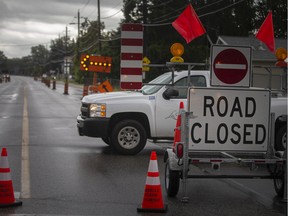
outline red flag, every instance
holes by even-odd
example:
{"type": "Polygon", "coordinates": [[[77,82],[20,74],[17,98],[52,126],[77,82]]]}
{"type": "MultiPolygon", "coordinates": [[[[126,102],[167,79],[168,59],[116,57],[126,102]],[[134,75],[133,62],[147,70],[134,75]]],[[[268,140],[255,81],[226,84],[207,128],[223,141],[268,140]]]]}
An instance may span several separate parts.
{"type": "Polygon", "coordinates": [[[191,4],[189,4],[179,17],[172,23],[172,25],[186,41],[188,43],[192,41],[194,39],[200,36],[206,32],[203,26],[193,8],[191,4]]]}
{"type": "Polygon", "coordinates": [[[275,49],[274,31],[273,25],[272,12],[273,11],[269,11],[269,12],[266,18],[262,24],[259,30],[256,35],[256,38],[266,44],[270,51],[274,53],[275,49]]]}

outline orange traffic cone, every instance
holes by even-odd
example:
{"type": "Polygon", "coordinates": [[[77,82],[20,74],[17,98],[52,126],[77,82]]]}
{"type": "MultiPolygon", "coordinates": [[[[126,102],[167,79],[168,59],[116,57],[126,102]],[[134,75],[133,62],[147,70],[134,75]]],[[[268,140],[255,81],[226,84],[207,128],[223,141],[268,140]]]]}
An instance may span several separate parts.
{"type": "Polygon", "coordinates": [[[173,146],[173,150],[175,150],[176,144],[177,143],[181,141],[181,113],[184,108],[184,103],[181,101],[179,105],[179,111],[176,122],[176,126],[174,130],[174,137],[173,146]]]}
{"type": "Polygon", "coordinates": [[[166,212],[167,210],[167,205],[164,205],[163,200],[161,187],[160,182],[158,167],[157,160],[157,156],[155,151],[152,151],[151,153],[149,166],[147,175],[145,188],[143,200],[141,206],[137,208],[137,211],[142,212],[166,212]]]}
{"type": "Polygon", "coordinates": [[[20,201],[16,201],[14,196],[14,192],[11,178],[9,164],[8,159],[7,152],[6,148],[2,148],[1,156],[0,161],[0,208],[13,206],[17,206],[22,205],[22,202],[20,201]]]}

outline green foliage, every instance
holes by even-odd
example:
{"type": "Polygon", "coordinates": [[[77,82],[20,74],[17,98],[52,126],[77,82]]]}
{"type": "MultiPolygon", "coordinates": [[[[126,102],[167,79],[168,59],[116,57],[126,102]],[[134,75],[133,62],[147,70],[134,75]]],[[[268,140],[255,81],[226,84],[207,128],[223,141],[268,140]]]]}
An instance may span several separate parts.
{"type": "Polygon", "coordinates": [[[4,71],[6,68],[7,62],[7,58],[4,54],[4,52],[0,50],[0,72],[4,71]]]}
{"type": "MultiPolygon", "coordinates": [[[[209,61],[210,53],[210,45],[207,34],[211,39],[214,44],[220,35],[235,36],[244,36],[248,37],[251,32],[255,33],[260,27],[268,13],[268,10],[272,10],[275,37],[282,38],[287,38],[287,0],[213,0],[193,1],[177,1],[169,0],[165,1],[155,0],[123,0],[123,13],[124,17],[121,23],[144,23],[144,56],[148,57],[152,64],[164,64],[169,61],[172,56],[170,52],[170,46],[176,42],[182,43],[185,49],[183,56],[185,62],[204,63],[209,61]],[[171,24],[184,10],[189,2],[191,3],[204,27],[206,29],[207,35],[202,35],[191,42],[187,44],[180,34],[173,28],[171,24]]],[[[121,42],[120,38],[121,34],[120,27],[116,30],[106,32],[104,24],[97,21],[89,21],[86,17],[84,21],[80,24],[81,28],[76,42],[67,37],[60,37],[51,41],[50,50],[42,45],[31,48],[31,56],[23,57],[21,62],[17,61],[21,66],[23,74],[31,70],[34,74],[40,74],[52,70],[63,74],[63,62],[65,56],[73,56],[73,63],[72,70],[76,81],[82,83],[87,79],[93,79],[93,73],[79,71],[80,59],[80,54],[94,54],[112,57],[112,69],[110,74],[104,73],[97,73],[98,79],[105,79],[109,78],[120,79],[120,46],[121,42]],[[101,30],[101,38],[99,34],[99,27],[101,30]]],[[[162,68],[152,68],[146,74],[146,79],[149,80],[157,76],[166,70],[162,68]]],[[[4,54],[0,51],[0,67],[5,61],[4,54]]]]}
{"type": "Polygon", "coordinates": [[[46,63],[49,56],[49,51],[42,45],[37,45],[39,46],[32,47],[31,50],[31,54],[33,65],[32,72],[34,76],[39,76],[46,72],[47,71],[47,67],[48,65],[46,63]]]}

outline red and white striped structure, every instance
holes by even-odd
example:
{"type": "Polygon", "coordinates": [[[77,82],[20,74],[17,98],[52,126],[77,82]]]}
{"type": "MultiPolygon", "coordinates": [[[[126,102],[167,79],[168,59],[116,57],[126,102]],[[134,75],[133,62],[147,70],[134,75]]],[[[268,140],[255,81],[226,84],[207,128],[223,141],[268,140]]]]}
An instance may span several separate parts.
{"type": "Polygon", "coordinates": [[[120,63],[121,70],[120,83],[121,89],[140,89],[142,86],[142,77],[143,55],[143,24],[122,24],[121,29],[121,65],[120,63]]]}

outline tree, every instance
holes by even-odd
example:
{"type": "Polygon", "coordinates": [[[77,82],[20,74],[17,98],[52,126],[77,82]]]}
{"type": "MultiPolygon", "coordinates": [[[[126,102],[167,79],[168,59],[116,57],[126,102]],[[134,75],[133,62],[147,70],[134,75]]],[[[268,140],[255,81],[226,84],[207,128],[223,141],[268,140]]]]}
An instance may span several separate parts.
{"type": "Polygon", "coordinates": [[[31,48],[31,54],[33,66],[33,73],[34,77],[35,75],[37,76],[41,75],[47,71],[47,61],[49,56],[49,52],[45,47],[44,45],[39,45],[31,48]]]}
{"type": "Polygon", "coordinates": [[[0,50],[0,65],[6,62],[7,61],[7,57],[5,56],[3,51],[0,50]]]}
{"type": "MultiPolygon", "coordinates": [[[[79,40],[78,38],[80,47],[77,53],[82,54],[88,54],[103,55],[102,43],[101,40],[103,39],[103,35],[99,35],[99,33],[103,31],[105,27],[104,22],[100,23],[100,27],[98,21],[91,21],[87,18],[85,18],[85,20],[81,25],[82,28],[80,37],[79,40]]],[[[84,72],[79,70],[80,60],[80,55],[73,55],[75,56],[74,61],[74,65],[73,72],[74,70],[75,79],[77,82],[82,83],[84,82],[84,77],[87,81],[87,79],[92,79],[93,75],[93,73],[84,72]]]]}
{"type": "Polygon", "coordinates": [[[63,36],[51,41],[50,50],[49,61],[50,65],[50,69],[56,72],[57,73],[61,73],[63,72],[64,62],[65,57],[71,56],[75,56],[76,44],[74,40],[70,40],[70,37],[63,36]]]}
{"type": "MultiPolygon", "coordinates": [[[[144,26],[144,56],[146,56],[155,64],[164,64],[169,61],[172,56],[170,52],[170,47],[173,43],[178,42],[183,43],[185,50],[183,57],[186,62],[197,62],[201,63],[208,62],[210,55],[210,44],[207,38],[208,34],[214,44],[220,35],[239,36],[244,36],[248,37],[251,32],[255,33],[260,27],[268,13],[268,10],[272,10],[275,35],[276,38],[287,38],[287,0],[205,0],[201,1],[197,0],[177,1],[169,0],[165,1],[153,0],[123,0],[123,10],[124,17],[121,23],[142,23],[144,26]],[[171,24],[183,11],[190,2],[206,30],[207,34],[197,38],[187,44],[180,34],[173,28],[171,24]]],[[[113,60],[112,65],[112,72],[108,76],[119,79],[120,75],[120,60],[121,44],[120,39],[121,31],[120,27],[116,30],[107,32],[103,31],[105,28],[104,23],[100,23],[101,36],[99,33],[99,25],[98,21],[91,21],[86,18],[80,25],[82,29],[78,39],[80,47],[76,46],[76,43],[67,36],[57,38],[51,41],[51,46],[49,51],[43,46],[32,47],[31,52],[31,56],[23,57],[23,62],[13,61],[22,65],[18,68],[28,68],[31,72],[31,64],[34,64],[33,70],[38,73],[44,73],[45,71],[52,70],[61,73],[65,56],[70,56],[74,57],[74,62],[73,70],[77,81],[82,83],[85,72],[79,71],[80,57],[78,54],[98,54],[104,56],[111,56],[113,60]]],[[[155,68],[151,68],[146,76],[149,80],[163,72],[163,69],[155,68]]],[[[4,67],[5,58],[3,58],[3,52],[0,51],[0,67],[4,67]]],[[[107,74],[103,74],[99,73],[99,77],[107,78],[107,74]]],[[[84,76],[92,77],[94,73],[89,73],[84,76]]]]}
{"type": "Polygon", "coordinates": [[[2,73],[4,73],[2,72],[6,69],[7,61],[7,57],[5,56],[3,51],[0,51],[0,69],[2,73]]]}
{"type": "MultiPolygon", "coordinates": [[[[187,45],[185,41],[179,33],[173,28],[171,24],[183,11],[187,7],[187,2],[183,1],[170,1],[162,2],[155,0],[151,0],[144,3],[137,1],[124,1],[124,19],[122,22],[129,22],[144,23],[144,41],[145,39],[144,55],[148,57],[153,64],[164,64],[169,61],[172,56],[170,52],[170,47],[173,43],[178,42],[182,43],[184,45],[185,51],[183,55],[185,62],[204,62],[207,57],[208,60],[209,54],[208,49],[209,43],[205,36],[196,39],[187,45]]],[[[150,68],[151,73],[147,73],[146,77],[150,79],[162,73],[165,68],[150,68]]]]}
{"type": "Polygon", "coordinates": [[[255,29],[257,29],[258,30],[265,19],[267,15],[269,10],[271,10],[273,15],[273,19],[274,33],[275,37],[280,38],[287,38],[287,0],[276,0],[278,1],[272,0],[256,0],[255,3],[256,12],[254,20],[255,24],[255,29]]]}

